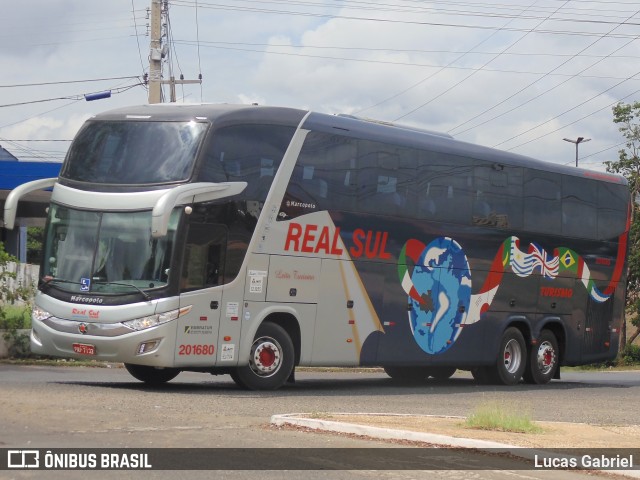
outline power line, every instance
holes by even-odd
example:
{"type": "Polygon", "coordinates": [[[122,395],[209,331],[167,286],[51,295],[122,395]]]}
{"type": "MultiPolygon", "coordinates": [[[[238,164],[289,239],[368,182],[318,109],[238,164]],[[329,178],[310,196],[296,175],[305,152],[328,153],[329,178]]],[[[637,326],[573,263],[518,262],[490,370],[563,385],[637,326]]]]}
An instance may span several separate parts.
{"type": "Polygon", "coordinates": [[[621,85],[627,81],[632,79],[640,75],[640,71],[629,78],[618,83],[597,94],[577,105],[537,125],[515,135],[493,146],[495,148],[508,142],[523,135],[541,127],[566,114],[586,104],[616,88],[621,85]]]}
{"type": "Polygon", "coordinates": [[[93,79],[73,80],[50,82],[31,83],[23,84],[1,85],[0,84],[0,88],[27,87],[36,86],[54,85],[63,84],[83,83],[105,81],[117,80],[130,79],[136,79],[140,77],[136,76],[126,76],[124,77],[112,77],[93,79]]]}
{"type": "MultiPolygon", "coordinates": [[[[492,55],[496,55],[500,53],[504,56],[545,57],[566,57],[601,58],[603,57],[625,59],[640,59],[640,55],[613,55],[583,54],[579,55],[575,54],[551,53],[525,52],[505,52],[487,51],[433,50],[409,48],[389,48],[357,47],[334,45],[318,45],[282,44],[251,42],[209,41],[200,41],[199,43],[214,48],[218,45],[222,45],[217,48],[226,48],[223,46],[247,46],[277,48],[302,49],[335,50],[374,52],[407,53],[428,54],[445,54],[492,55]]],[[[199,45],[190,40],[174,40],[177,44],[192,45],[199,45]]],[[[260,50],[250,50],[255,52],[270,53],[269,51],[260,50]]]]}
{"type": "Polygon", "coordinates": [[[141,50],[138,33],[137,23],[135,15],[135,11],[134,0],[131,0],[132,13],[134,22],[134,27],[136,35],[135,34],[138,50],[141,67],[143,74],[146,70],[143,61],[141,50]]]}
{"type": "MultiPolygon", "coordinates": [[[[238,11],[282,15],[305,16],[303,17],[338,19],[373,22],[377,23],[400,24],[425,26],[448,27],[485,30],[497,30],[499,27],[487,25],[421,21],[417,20],[397,20],[386,18],[363,17],[359,16],[343,15],[333,15],[320,13],[280,10],[252,7],[242,7],[219,4],[201,4],[200,8],[205,8],[229,11],[238,11]]],[[[559,30],[537,30],[536,34],[543,34],[596,37],[623,38],[628,38],[632,35],[624,34],[617,34],[613,35],[594,32],[559,30]]],[[[192,7],[192,3],[185,0],[174,0],[174,5],[192,7]]],[[[503,29],[504,31],[519,32],[525,32],[529,29],[510,27],[503,29]]],[[[626,25],[638,26],[640,24],[630,23],[626,23],[626,25]]],[[[608,22],[602,21],[602,23],[615,23],[619,24],[619,22],[608,22]]]]}
{"type": "MultiPolygon", "coordinates": [[[[9,104],[0,105],[0,108],[7,107],[19,106],[38,103],[42,103],[51,101],[64,100],[83,100],[89,95],[93,93],[101,93],[99,92],[93,92],[91,93],[83,94],[67,96],[63,97],[58,97],[20,102],[9,104]]],[[[133,88],[137,86],[145,85],[143,81],[135,84],[110,90],[111,94],[118,94],[133,88]]]]}
{"type": "MultiPolygon", "coordinates": [[[[210,48],[214,48],[226,50],[273,55],[288,56],[306,58],[313,58],[327,60],[334,60],[352,62],[418,67],[437,68],[442,68],[444,65],[423,63],[380,60],[346,57],[342,57],[286,52],[281,52],[224,46],[208,45],[209,42],[202,41],[203,46],[210,48]]],[[[543,75],[549,72],[536,71],[516,70],[483,68],[483,71],[490,73],[506,73],[530,75],[543,75]]],[[[581,75],[581,78],[606,79],[621,80],[625,78],[619,77],[596,75],[581,75]]],[[[470,67],[450,65],[445,65],[447,68],[457,70],[477,70],[477,67],[470,67]]],[[[549,76],[566,77],[572,77],[572,74],[553,73],[549,76]]],[[[173,43],[182,44],[192,44],[192,42],[177,40],[173,43]]]]}
{"type": "MultiPolygon", "coordinates": [[[[563,62],[539,78],[535,80],[511,95],[480,113],[448,130],[447,134],[452,132],[467,124],[503,104],[539,82],[571,61],[573,57],[563,62]]],[[[567,79],[551,88],[520,104],[502,113],[480,123],[461,131],[456,134],[461,134],[476,128],[503,116],[525,105],[560,86],[566,83],[570,80],[583,73],[604,60],[604,58],[599,60],[567,79]]],[[[602,37],[595,40],[578,52],[579,55],[596,44],[605,37],[602,37]]],[[[614,50],[612,53],[616,53],[634,41],[638,39],[638,35],[622,46],[614,50]]],[[[630,18],[640,13],[640,9],[633,14],[630,18]]],[[[617,29],[621,25],[618,25],[609,32],[610,33],[617,29]]]]}
{"type": "MultiPolygon", "coordinates": [[[[195,11],[196,34],[197,44],[198,68],[199,77],[202,78],[201,58],[200,53],[200,39],[199,32],[198,9],[198,1],[196,0],[195,11]]],[[[202,81],[200,84],[200,100],[202,103],[203,91],[202,81]]]]}
{"type": "MultiPolygon", "coordinates": [[[[448,88],[444,91],[401,116],[393,120],[396,121],[406,117],[441,97],[445,94],[456,88],[478,72],[483,69],[495,60],[500,57],[502,53],[502,51],[482,65],[479,69],[472,72],[460,81],[448,88]]],[[[567,0],[555,11],[548,17],[540,22],[532,29],[527,32],[505,48],[503,52],[509,50],[527,37],[531,33],[547,21],[549,17],[566,5],[570,1],[567,0]]],[[[512,19],[507,25],[513,21],[512,19]]],[[[526,8],[523,12],[526,12],[526,8]]]]}
{"type": "MultiPolygon", "coordinates": [[[[398,13],[418,13],[431,14],[435,13],[444,15],[457,16],[496,18],[518,18],[530,20],[539,20],[545,18],[550,9],[559,14],[559,9],[554,7],[549,9],[540,7],[536,10],[529,9],[533,12],[543,12],[544,16],[532,15],[523,16],[519,13],[515,15],[498,11],[496,5],[507,10],[522,10],[513,5],[495,4],[481,4],[449,2],[432,2],[434,5],[440,3],[455,5],[471,6],[473,8],[484,8],[489,11],[459,10],[420,6],[404,6],[396,4],[391,4],[356,1],[342,2],[338,5],[327,5],[323,2],[280,0],[274,0],[266,2],[262,0],[241,0],[245,3],[262,5],[257,7],[222,4],[224,3],[205,3],[206,8],[227,10],[252,11],[263,13],[273,13],[295,15],[315,15],[312,13],[308,13],[276,10],[265,8],[264,4],[271,4],[291,6],[326,8],[333,8],[368,11],[383,13],[393,12],[398,13]]],[[[549,19],[553,21],[593,24],[619,23],[619,20],[602,20],[606,17],[617,18],[612,15],[608,15],[601,10],[596,10],[597,14],[585,14],[577,13],[579,15],[597,18],[597,20],[575,18],[576,8],[570,10],[572,17],[554,17],[549,19]]],[[[179,0],[181,6],[192,7],[199,0],[179,0]]],[[[335,18],[344,18],[340,15],[326,15],[335,18]]],[[[595,11],[592,9],[582,9],[586,11],[595,11]]]]}
{"type": "Polygon", "coordinates": [[[83,100],[73,100],[70,102],[65,104],[43,112],[41,112],[35,115],[19,120],[9,124],[0,125],[0,129],[5,128],[19,124],[32,119],[51,112],[61,109],[76,103],[83,100]]]}
{"type": "Polygon", "coordinates": [[[511,151],[515,149],[533,142],[552,134],[562,130],[565,128],[575,124],[588,118],[625,100],[630,97],[634,96],[640,93],[640,90],[636,90],[630,94],[617,100],[578,119],[537,137],[507,149],[507,151],[511,151]]]}

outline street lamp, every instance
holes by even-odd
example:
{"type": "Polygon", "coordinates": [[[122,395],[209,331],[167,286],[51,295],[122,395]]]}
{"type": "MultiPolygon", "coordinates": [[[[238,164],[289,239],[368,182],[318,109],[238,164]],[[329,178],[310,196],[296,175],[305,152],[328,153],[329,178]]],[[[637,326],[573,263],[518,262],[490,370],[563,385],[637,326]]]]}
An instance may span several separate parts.
{"type": "Polygon", "coordinates": [[[578,167],[578,146],[580,143],[584,143],[590,141],[591,139],[589,138],[579,137],[575,140],[573,140],[566,138],[562,140],[572,143],[574,143],[576,147],[575,166],[578,167]]]}

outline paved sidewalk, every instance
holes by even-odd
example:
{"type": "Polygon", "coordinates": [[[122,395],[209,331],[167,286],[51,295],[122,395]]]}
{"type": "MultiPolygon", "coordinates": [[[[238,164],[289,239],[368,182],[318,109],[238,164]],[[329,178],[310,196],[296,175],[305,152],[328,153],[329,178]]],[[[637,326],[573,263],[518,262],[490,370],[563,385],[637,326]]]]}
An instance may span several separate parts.
{"type": "MultiPolygon", "coordinates": [[[[470,429],[463,426],[464,418],[397,414],[352,414],[328,413],[319,415],[301,414],[274,415],[270,422],[275,425],[292,425],[317,430],[352,434],[390,440],[406,440],[459,448],[470,448],[504,453],[532,460],[536,454],[543,455],[548,454],[548,449],[573,448],[580,449],[601,448],[640,449],[640,425],[627,426],[595,425],[558,422],[534,422],[544,430],[538,434],[524,434],[470,429]],[[547,449],[543,452],[537,449],[547,449]]],[[[640,470],[608,470],[609,473],[616,473],[635,478],[640,478],[640,470]]],[[[634,458],[634,465],[640,464],[640,458],[634,458]]]]}

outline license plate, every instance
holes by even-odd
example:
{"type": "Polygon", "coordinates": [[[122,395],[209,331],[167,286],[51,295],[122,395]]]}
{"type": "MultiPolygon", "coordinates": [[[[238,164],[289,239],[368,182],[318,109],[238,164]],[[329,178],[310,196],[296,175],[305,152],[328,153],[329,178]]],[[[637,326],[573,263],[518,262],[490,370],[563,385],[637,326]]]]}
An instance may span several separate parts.
{"type": "Polygon", "coordinates": [[[73,349],[75,353],[83,355],[94,355],[96,354],[95,347],[94,345],[88,344],[84,344],[74,343],[73,345],[73,349]]]}

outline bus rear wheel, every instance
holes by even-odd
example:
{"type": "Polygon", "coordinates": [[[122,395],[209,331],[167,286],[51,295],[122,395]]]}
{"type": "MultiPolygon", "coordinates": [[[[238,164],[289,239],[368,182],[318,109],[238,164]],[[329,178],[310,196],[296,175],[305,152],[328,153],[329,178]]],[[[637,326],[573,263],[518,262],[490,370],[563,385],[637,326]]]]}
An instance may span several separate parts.
{"type": "Polygon", "coordinates": [[[495,368],[496,378],[501,384],[508,385],[516,385],[520,380],[525,370],[526,364],[526,354],[527,350],[524,338],[520,330],[514,327],[508,327],[505,331],[501,339],[497,362],[495,368]]]}
{"type": "Polygon", "coordinates": [[[148,366],[138,365],[125,363],[124,365],[127,371],[136,379],[150,385],[158,385],[163,384],[175,378],[180,372],[180,370],[173,368],[159,368],[148,366]]]}
{"type": "Polygon", "coordinates": [[[294,349],[292,340],[285,330],[278,325],[270,322],[265,322],[259,327],[250,352],[249,365],[238,367],[230,376],[239,387],[251,390],[272,390],[282,387],[294,370],[294,349]]]}
{"type": "Polygon", "coordinates": [[[529,356],[527,367],[524,376],[525,382],[533,384],[546,384],[554,377],[559,364],[558,351],[559,353],[556,337],[550,330],[543,330],[538,339],[537,344],[532,346],[529,356]]]}

